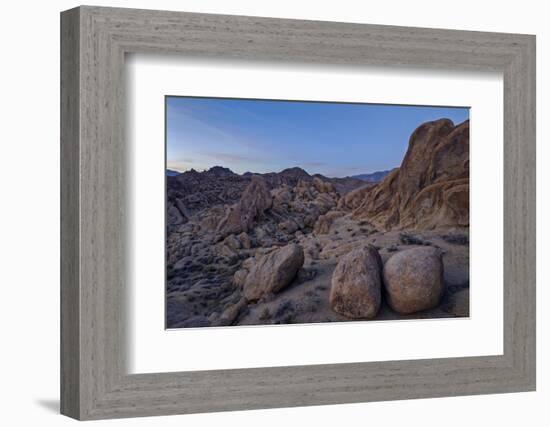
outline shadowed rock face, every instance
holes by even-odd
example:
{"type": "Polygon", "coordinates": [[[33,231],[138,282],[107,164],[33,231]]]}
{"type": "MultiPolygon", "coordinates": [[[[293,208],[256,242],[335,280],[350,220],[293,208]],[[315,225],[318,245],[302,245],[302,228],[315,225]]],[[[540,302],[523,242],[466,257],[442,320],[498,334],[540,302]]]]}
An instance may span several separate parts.
{"type": "Polygon", "coordinates": [[[367,195],[372,191],[374,184],[370,183],[364,185],[349,192],[341,197],[338,203],[338,208],[341,209],[353,210],[357,208],[363,204],[365,200],[367,195]]]}
{"type": "Polygon", "coordinates": [[[342,207],[352,207],[354,218],[368,218],[370,222],[383,229],[430,229],[450,227],[469,227],[469,120],[455,127],[450,120],[442,119],[421,125],[411,136],[408,149],[400,168],[393,171],[379,184],[357,190],[355,194],[347,194],[347,200],[342,202],[342,207]]]}

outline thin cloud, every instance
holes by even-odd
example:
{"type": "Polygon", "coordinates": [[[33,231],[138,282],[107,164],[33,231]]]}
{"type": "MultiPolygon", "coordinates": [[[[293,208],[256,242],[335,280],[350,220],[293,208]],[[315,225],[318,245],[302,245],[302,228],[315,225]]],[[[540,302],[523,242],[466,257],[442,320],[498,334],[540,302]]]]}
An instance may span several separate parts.
{"type": "Polygon", "coordinates": [[[192,158],[176,158],[171,160],[172,162],[185,163],[195,163],[195,160],[192,158]]]}
{"type": "Polygon", "coordinates": [[[205,156],[219,161],[226,162],[235,163],[250,162],[265,163],[265,159],[255,156],[250,156],[238,154],[222,152],[206,152],[201,154],[205,156]]]}
{"type": "MultiPolygon", "coordinates": [[[[185,104],[185,98],[181,98],[176,105],[168,103],[167,110],[168,123],[171,129],[172,137],[177,137],[183,131],[187,133],[187,130],[192,129],[195,137],[200,134],[205,139],[222,141],[227,144],[233,144],[242,146],[249,149],[266,148],[262,142],[256,138],[248,134],[246,130],[235,126],[230,122],[224,121],[224,109],[230,112],[233,110],[222,104],[212,107],[207,107],[190,102],[185,104]]],[[[249,114],[253,115],[256,121],[261,117],[247,111],[249,114]]]]}
{"type": "Polygon", "coordinates": [[[307,167],[318,167],[327,166],[327,163],[323,162],[307,162],[302,164],[304,165],[302,166],[307,167]]]}

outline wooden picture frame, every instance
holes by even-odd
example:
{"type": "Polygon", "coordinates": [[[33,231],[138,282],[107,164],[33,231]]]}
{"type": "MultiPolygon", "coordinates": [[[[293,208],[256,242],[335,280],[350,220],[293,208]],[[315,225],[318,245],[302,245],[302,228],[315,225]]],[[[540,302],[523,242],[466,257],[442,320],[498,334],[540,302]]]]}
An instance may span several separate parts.
{"type": "Polygon", "coordinates": [[[232,16],[82,6],[61,13],[61,413],[81,420],[221,411],[525,391],[535,390],[535,36],[508,34],[232,16]],[[462,70],[486,70],[503,72],[504,83],[504,355],[416,360],[130,375],[126,373],[125,281],[126,271],[124,96],[124,58],[127,53],[165,53],[196,57],[240,58],[348,65],[377,65],[462,70]]]}

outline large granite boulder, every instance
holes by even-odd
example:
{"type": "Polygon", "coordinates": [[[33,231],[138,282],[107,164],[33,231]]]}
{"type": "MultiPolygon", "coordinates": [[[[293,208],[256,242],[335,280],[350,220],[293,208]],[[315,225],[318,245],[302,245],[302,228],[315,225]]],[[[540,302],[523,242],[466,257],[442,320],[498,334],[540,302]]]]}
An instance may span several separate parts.
{"type": "Polygon", "coordinates": [[[440,251],[432,247],[418,247],[399,252],[388,259],[383,269],[383,279],[388,303],[393,310],[402,314],[408,314],[436,307],[440,302],[444,290],[443,273],[443,265],[440,251]]]}
{"type": "Polygon", "coordinates": [[[341,258],[333,272],[330,295],[330,305],[333,310],[347,317],[356,319],[365,318],[372,318],[376,316],[381,304],[381,274],[382,262],[379,253],[372,245],[351,251],[341,258]]]}
{"type": "Polygon", "coordinates": [[[248,273],[245,279],[240,278],[239,282],[243,284],[243,294],[248,301],[255,301],[269,294],[279,292],[288,286],[293,280],[304,262],[304,253],[302,247],[297,244],[289,244],[280,248],[267,253],[258,257],[250,267],[250,263],[244,267],[249,267],[248,273]]]}

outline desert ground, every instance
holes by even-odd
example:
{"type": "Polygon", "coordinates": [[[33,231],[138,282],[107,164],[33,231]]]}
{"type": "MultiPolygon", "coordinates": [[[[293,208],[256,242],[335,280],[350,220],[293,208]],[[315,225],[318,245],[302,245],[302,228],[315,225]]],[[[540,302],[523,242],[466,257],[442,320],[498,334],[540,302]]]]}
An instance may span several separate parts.
{"type": "Polygon", "coordinates": [[[203,172],[191,171],[167,174],[166,309],[168,328],[430,318],[469,317],[469,121],[456,125],[446,119],[421,124],[410,137],[408,149],[400,166],[391,171],[377,174],[372,178],[332,178],[310,174],[298,167],[262,174],[250,172],[239,175],[219,165],[203,172]]]}

